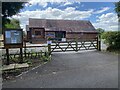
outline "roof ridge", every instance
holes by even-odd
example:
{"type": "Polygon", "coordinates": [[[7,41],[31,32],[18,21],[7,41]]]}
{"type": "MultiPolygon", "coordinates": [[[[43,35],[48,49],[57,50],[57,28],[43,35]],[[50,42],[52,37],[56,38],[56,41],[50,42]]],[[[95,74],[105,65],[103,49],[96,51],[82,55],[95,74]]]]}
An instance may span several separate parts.
{"type": "Polygon", "coordinates": [[[57,20],[64,21],[87,21],[87,22],[91,20],[74,20],[70,19],[72,20],[68,19],[47,19],[35,18],[29,18],[30,21],[30,19],[39,20],[52,20],[59,21],[57,20]]]}

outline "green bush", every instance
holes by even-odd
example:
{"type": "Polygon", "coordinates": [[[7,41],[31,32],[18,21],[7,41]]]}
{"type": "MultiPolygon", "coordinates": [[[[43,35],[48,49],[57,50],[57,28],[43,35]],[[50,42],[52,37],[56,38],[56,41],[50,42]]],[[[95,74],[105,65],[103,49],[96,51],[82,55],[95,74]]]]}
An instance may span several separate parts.
{"type": "Polygon", "coordinates": [[[108,46],[108,50],[112,49],[114,49],[112,50],[117,49],[115,50],[120,49],[120,31],[108,31],[110,32],[105,32],[102,34],[102,38],[105,39],[105,42],[108,46]]]}
{"type": "Polygon", "coordinates": [[[51,58],[49,54],[49,52],[44,52],[44,56],[43,54],[42,57],[41,57],[44,62],[46,62],[50,60],[51,58]]]}

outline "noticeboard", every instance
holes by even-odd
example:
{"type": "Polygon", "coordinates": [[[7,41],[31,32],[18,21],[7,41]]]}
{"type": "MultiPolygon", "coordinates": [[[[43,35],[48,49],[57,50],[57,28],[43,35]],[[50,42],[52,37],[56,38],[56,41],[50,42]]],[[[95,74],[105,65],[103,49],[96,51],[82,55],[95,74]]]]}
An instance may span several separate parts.
{"type": "Polygon", "coordinates": [[[23,47],[23,30],[21,29],[5,29],[4,32],[4,47],[7,48],[19,48],[23,47]]]}

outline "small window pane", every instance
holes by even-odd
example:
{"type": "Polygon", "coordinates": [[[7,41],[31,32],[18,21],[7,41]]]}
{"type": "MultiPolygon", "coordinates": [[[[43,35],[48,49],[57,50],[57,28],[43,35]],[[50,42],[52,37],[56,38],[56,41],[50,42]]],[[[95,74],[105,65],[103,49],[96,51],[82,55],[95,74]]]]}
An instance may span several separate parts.
{"type": "Polygon", "coordinates": [[[41,35],[41,31],[35,31],[35,35],[41,35]]]}

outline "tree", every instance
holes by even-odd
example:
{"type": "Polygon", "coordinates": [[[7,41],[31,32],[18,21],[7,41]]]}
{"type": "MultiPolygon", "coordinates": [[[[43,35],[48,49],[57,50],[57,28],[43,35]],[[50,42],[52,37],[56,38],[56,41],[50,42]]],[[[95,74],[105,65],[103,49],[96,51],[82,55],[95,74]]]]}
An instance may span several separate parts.
{"type": "Polygon", "coordinates": [[[95,29],[101,34],[105,32],[105,30],[101,28],[97,28],[99,29],[95,29]]]}
{"type": "Polygon", "coordinates": [[[105,31],[105,30],[101,28],[97,28],[99,29],[96,29],[100,34],[99,38],[105,31]]]}
{"type": "Polygon", "coordinates": [[[24,8],[24,6],[25,2],[2,2],[2,24],[3,28],[5,28],[5,24],[10,23],[10,19],[7,18],[10,17],[14,15],[15,15],[20,12],[20,9],[24,8]]]}
{"type": "Polygon", "coordinates": [[[5,28],[20,28],[20,24],[19,20],[15,19],[10,19],[10,23],[5,24],[5,28]]]}
{"type": "Polygon", "coordinates": [[[117,13],[119,20],[120,23],[120,1],[116,3],[115,4],[115,10],[117,13]]]}
{"type": "Polygon", "coordinates": [[[103,38],[103,34],[105,31],[105,30],[101,28],[97,28],[99,29],[95,29],[99,32],[99,37],[102,38],[103,38]]]}

